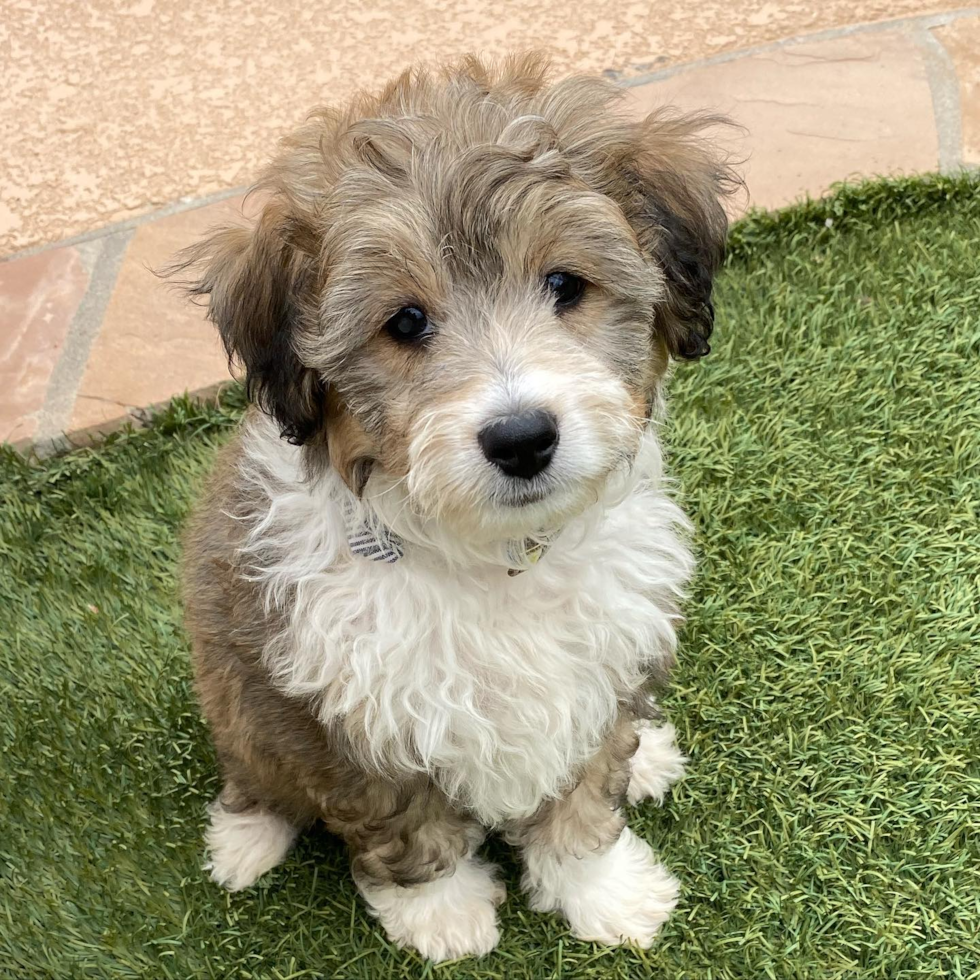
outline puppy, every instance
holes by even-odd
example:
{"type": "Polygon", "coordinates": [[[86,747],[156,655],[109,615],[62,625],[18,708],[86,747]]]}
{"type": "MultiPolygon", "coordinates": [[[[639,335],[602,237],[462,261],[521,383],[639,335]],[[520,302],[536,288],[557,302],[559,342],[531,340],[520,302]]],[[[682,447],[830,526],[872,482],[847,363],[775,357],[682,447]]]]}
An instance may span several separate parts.
{"type": "Polygon", "coordinates": [[[693,568],[685,518],[666,492],[656,428],[670,359],[705,355],[712,326],[711,283],[723,256],[726,219],[719,200],[735,180],[701,135],[710,118],[659,112],[635,123],[618,106],[619,88],[585,77],[550,84],[541,61],[519,57],[495,67],[470,59],[436,77],[413,71],[344,111],[320,110],[286,142],[261,184],[264,205],[253,227],[221,229],[182,258],[189,292],[204,297],[230,358],[242,365],[252,407],[222,455],[186,536],[185,603],[200,697],[225,778],[206,833],[213,879],[233,890],[244,888],[283,859],[301,828],[319,820],[348,843],[356,886],[391,939],[435,960],[488,952],[499,941],[495,912],[505,889],[478,850],[488,828],[519,849],[531,906],[561,913],[581,940],[649,945],[676,902],[679,884],[625,824],[623,803],[662,794],[683,764],[668,725],[659,725],[647,685],[672,663],[681,599],[693,568]]]}

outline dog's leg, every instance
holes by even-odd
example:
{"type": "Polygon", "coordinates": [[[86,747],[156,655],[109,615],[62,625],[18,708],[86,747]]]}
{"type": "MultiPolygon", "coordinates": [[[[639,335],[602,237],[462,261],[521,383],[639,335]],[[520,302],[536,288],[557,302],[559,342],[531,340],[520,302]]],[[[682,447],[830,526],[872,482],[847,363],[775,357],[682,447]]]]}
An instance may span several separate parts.
{"type": "Polygon", "coordinates": [[[634,719],[622,718],[606,744],[588,766],[577,785],[561,799],[547,804],[525,824],[508,828],[508,838],[522,847],[525,866],[523,884],[536,911],[561,911],[577,938],[609,944],[632,942],[647,948],[677,902],[679,883],[657,862],[650,846],[626,827],[621,808],[629,780],[629,761],[637,745],[634,719]]]}
{"type": "Polygon", "coordinates": [[[453,810],[441,792],[427,780],[419,779],[410,786],[375,785],[359,792],[339,813],[335,810],[323,816],[329,827],[344,836],[351,849],[354,880],[373,914],[378,917],[390,939],[399,945],[411,947],[431,960],[438,961],[490,952],[500,941],[495,908],[505,899],[504,885],[496,879],[495,868],[475,855],[485,833],[476,821],[453,810]]]}
{"type": "Polygon", "coordinates": [[[262,875],[283,861],[295,841],[298,830],[286,819],[248,800],[233,783],[227,782],[219,798],[210,805],[210,825],[205,836],[210,861],[206,866],[215,882],[232,891],[238,891],[250,886],[262,875]]]}
{"type": "Polygon", "coordinates": [[[687,759],[677,746],[675,727],[669,723],[657,724],[647,720],[642,720],[637,723],[636,731],[639,737],[639,745],[631,761],[627,799],[631,806],[649,798],[662,805],[665,796],[671,785],[682,777],[687,759]]]}

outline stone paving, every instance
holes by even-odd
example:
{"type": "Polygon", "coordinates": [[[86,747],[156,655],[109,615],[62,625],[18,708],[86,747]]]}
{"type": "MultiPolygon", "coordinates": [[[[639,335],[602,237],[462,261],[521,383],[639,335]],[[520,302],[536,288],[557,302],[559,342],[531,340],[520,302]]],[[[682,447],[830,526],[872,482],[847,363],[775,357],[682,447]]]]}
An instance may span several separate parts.
{"type": "MultiPolygon", "coordinates": [[[[980,166],[980,7],[819,32],[716,56],[645,75],[631,69],[606,72],[628,88],[632,110],[638,114],[665,103],[724,111],[744,128],[745,134],[733,148],[744,163],[749,198],[739,203],[776,209],[805,195],[818,196],[836,181],[867,175],[944,171],[980,166]]],[[[224,357],[204,314],[158,280],[152,273],[208,228],[240,213],[244,187],[196,199],[182,198],[155,212],[91,230],[71,240],[16,253],[0,262],[0,440],[43,454],[81,443],[128,420],[142,420],[150,408],[183,391],[206,397],[229,378],[224,357]]]]}
{"type": "Polygon", "coordinates": [[[520,48],[547,51],[559,72],[600,72],[613,68],[625,78],[802,34],[947,10],[951,0],[611,0],[328,0],[207,0],[85,0],[6,0],[0,7],[0,57],[4,83],[0,90],[0,255],[71,237],[153,211],[183,197],[199,197],[251,182],[277,139],[318,103],[344,103],[355,89],[377,85],[407,63],[442,63],[473,51],[495,57],[520,48]]]}

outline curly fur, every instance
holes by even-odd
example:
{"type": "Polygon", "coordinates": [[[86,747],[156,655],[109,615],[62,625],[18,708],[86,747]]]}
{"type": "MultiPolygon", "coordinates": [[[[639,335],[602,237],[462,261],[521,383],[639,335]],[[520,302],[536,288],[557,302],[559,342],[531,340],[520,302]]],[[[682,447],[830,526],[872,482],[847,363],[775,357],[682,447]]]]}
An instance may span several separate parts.
{"type": "Polygon", "coordinates": [[[253,227],[218,230],[183,258],[191,293],[204,297],[231,359],[242,366],[254,408],[220,460],[186,537],[185,601],[198,687],[227,783],[208,834],[216,878],[241,888],[285,854],[298,827],[318,819],[348,842],[356,884],[392,938],[435,958],[483,953],[496,943],[499,887],[476,852],[487,828],[498,828],[523,851],[537,904],[562,910],[578,935],[607,942],[649,942],[675,902],[676,884],[623,825],[631,759],[643,730],[644,751],[633,771],[631,798],[662,793],[680,763],[640,722],[651,714],[647,685],[672,663],[682,596],[693,569],[686,519],[668,494],[657,433],[669,360],[706,354],[712,319],[711,281],[722,255],[726,219],[719,201],[734,179],[699,133],[712,118],[660,111],[637,123],[617,109],[618,89],[596,78],[550,82],[540,60],[519,57],[494,68],[471,58],[437,76],[416,70],[344,110],[319,110],[288,140],[263,181],[263,207],[253,227]],[[480,431],[528,411],[548,414],[560,433],[546,469],[518,479],[483,453],[480,431]],[[398,538],[399,561],[369,561],[349,545],[351,525],[398,538]],[[401,343],[384,326],[405,305],[423,310],[432,330],[418,343],[401,343]],[[558,304],[547,283],[560,270],[585,284],[574,304],[558,304]]]}

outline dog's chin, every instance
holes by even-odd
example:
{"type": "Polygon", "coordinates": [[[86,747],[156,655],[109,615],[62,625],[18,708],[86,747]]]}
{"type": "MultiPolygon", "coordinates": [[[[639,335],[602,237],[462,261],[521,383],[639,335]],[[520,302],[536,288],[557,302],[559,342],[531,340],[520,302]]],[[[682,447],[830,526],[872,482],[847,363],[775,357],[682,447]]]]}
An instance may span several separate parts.
{"type": "Polygon", "coordinates": [[[457,511],[450,519],[456,526],[459,534],[475,542],[506,541],[521,541],[528,539],[548,540],[591,507],[601,502],[611,481],[609,473],[571,484],[548,480],[510,481],[504,486],[497,486],[487,493],[482,505],[464,512],[457,511]]]}
{"type": "Polygon", "coordinates": [[[511,545],[531,541],[549,543],[572,522],[595,507],[613,506],[622,498],[633,481],[632,452],[609,456],[599,465],[573,473],[566,469],[545,473],[529,480],[497,477],[483,478],[481,474],[471,474],[477,478],[466,481],[446,481],[443,470],[418,467],[409,471],[406,478],[396,479],[375,471],[364,495],[371,502],[383,522],[404,539],[445,549],[449,553],[477,558],[509,553],[511,545]]]}
{"type": "Polygon", "coordinates": [[[493,502],[496,507],[506,510],[512,510],[527,508],[547,501],[554,496],[554,488],[529,486],[525,485],[508,488],[504,491],[494,495],[493,502]]]}

